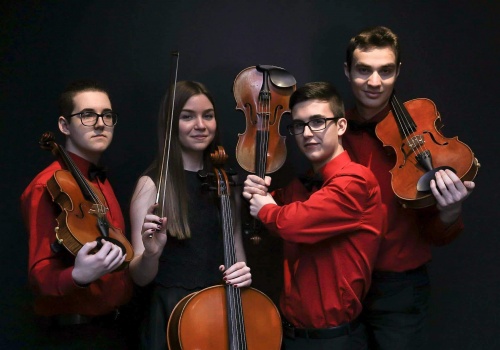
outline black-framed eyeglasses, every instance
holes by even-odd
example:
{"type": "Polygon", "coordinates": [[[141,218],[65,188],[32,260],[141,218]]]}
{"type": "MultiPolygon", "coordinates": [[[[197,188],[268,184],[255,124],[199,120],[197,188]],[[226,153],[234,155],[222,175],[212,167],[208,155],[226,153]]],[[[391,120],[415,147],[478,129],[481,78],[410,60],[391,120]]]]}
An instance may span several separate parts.
{"type": "Polygon", "coordinates": [[[118,114],[114,112],[110,111],[105,112],[101,114],[95,112],[89,111],[84,111],[69,115],[68,117],[78,116],[80,118],[81,122],[84,126],[95,126],[100,116],[104,124],[109,127],[115,126],[117,124],[118,114]]]}
{"type": "Polygon", "coordinates": [[[340,118],[337,117],[330,118],[316,118],[309,121],[310,122],[294,121],[286,127],[291,135],[298,135],[304,133],[305,127],[307,126],[313,132],[324,130],[326,126],[327,121],[332,120],[336,121],[340,118]]]}

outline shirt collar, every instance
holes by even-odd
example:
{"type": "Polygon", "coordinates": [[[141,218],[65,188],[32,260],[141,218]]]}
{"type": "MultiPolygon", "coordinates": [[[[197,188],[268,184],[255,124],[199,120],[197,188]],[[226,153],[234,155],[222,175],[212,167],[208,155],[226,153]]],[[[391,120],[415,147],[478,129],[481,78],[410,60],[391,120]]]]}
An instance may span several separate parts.
{"type": "Polygon", "coordinates": [[[91,178],[90,177],[89,171],[91,167],[96,167],[96,165],[95,165],[89,161],[71,152],[67,151],[66,151],[73,161],[78,168],[87,179],[91,178]]]}
{"type": "Polygon", "coordinates": [[[333,175],[335,174],[341,169],[349,163],[351,162],[350,156],[348,155],[347,151],[344,150],[344,151],[330,161],[320,169],[320,172],[325,182],[333,175]]]}

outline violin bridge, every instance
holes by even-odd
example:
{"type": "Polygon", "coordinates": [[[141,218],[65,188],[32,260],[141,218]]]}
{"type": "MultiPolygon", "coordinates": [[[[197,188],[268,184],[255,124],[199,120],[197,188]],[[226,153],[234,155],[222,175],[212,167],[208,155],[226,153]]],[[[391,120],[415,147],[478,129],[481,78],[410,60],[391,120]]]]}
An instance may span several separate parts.
{"type": "Polygon", "coordinates": [[[105,216],[108,209],[108,208],[101,204],[96,203],[95,205],[94,203],[89,211],[89,214],[95,215],[100,218],[105,216]]]}
{"type": "Polygon", "coordinates": [[[421,146],[425,143],[424,137],[421,135],[415,135],[408,139],[408,146],[413,150],[414,150],[421,146]]]}

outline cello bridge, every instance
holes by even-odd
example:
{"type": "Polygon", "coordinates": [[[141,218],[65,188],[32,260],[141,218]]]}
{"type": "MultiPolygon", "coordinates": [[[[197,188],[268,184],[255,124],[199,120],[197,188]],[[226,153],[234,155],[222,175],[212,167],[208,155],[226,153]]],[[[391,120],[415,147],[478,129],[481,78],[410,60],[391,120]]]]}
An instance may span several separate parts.
{"type": "Polygon", "coordinates": [[[95,215],[100,218],[105,216],[108,209],[107,207],[102,204],[100,204],[96,203],[95,205],[94,203],[89,211],[89,214],[95,215]]]}
{"type": "Polygon", "coordinates": [[[421,146],[425,143],[424,137],[421,135],[415,135],[408,139],[408,146],[413,150],[414,150],[421,146]]]}

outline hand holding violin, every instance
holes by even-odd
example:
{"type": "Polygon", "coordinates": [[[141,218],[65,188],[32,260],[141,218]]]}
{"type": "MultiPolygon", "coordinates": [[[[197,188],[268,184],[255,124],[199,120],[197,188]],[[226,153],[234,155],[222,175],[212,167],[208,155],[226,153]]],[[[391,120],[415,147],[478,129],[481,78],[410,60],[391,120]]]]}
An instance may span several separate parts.
{"type": "Polygon", "coordinates": [[[252,217],[257,218],[259,212],[262,207],[267,204],[277,204],[272,197],[268,192],[268,185],[269,187],[272,179],[268,176],[265,177],[265,180],[255,175],[248,175],[244,183],[244,189],[242,194],[244,198],[248,200],[250,204],[250,213],[252,217]]]}
{"type": "Polygon", "coordinates": [[[436,206],[440,212],[440,218],[443,223],[450,224],[457,220],[461,212],[462,203],[472,192],[475,187],[475,183],[472,181],[466,181],[462,182],[460,178],[451,170],[441,170],[435,174],[435,179],[430,182],[431,190],[436,200],[436,206]]]}
{"type": "Polygon", "coordinates": [[[102,246],[95,254],[93,251],[97,246],[99,242],[95,241],[89,242],[83,245],[76,255],[74,267],[72,273],[73,280],[80,285],[85,285],[97,280],[104,275],[112,272],[120,266],[125,260],[126,256],[120,247],[103,239],[101,240],[102,246]]]}

